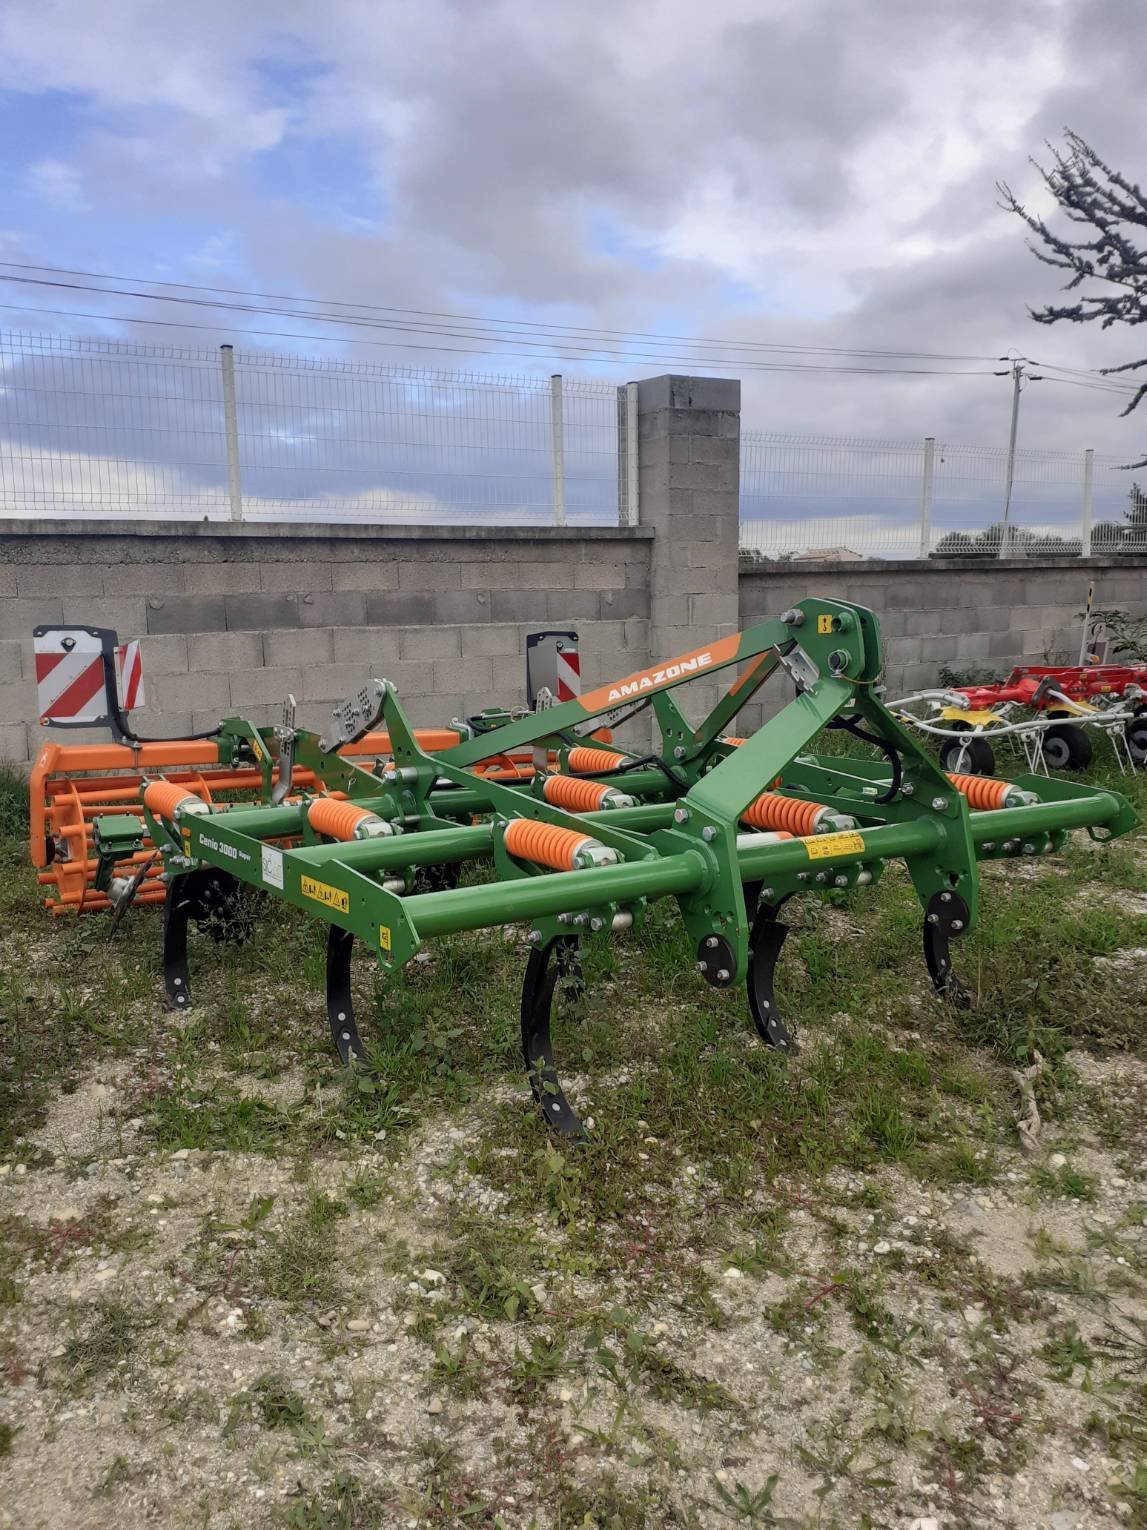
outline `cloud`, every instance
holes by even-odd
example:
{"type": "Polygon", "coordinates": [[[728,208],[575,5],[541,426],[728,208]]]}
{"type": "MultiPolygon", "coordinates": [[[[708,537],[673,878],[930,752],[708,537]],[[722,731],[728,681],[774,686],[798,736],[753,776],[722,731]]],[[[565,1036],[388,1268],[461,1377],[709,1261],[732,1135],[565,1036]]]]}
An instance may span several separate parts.
{"type": "Polygon", "coordinates": [[[57,159],[46,158],[34,162],[28,167],[26,182],[29,193],[55,210],[66,212],[79,212],[87,210],[90,205],[85,194],[81,175],[76,166],[57,159]]]}
{"type": "MultiPolygon", "coordinates": [[[[0,87],[25,94],[60,92],[76,105],[75,141],[22,167],[49,212],[82,210],[68,196],[87,197],[85,218],[22,230],[26,254],[70,265],[69,238],[87,263],[203,279],[205,255],[218,283],[436,310],[491,313],[772,342],[910,349],[998,357],[1013,347],[1081,367],[1133,354],[1134,334],[1033,326],[1026,311],[1055,291],[1054,277],[1025,251],[1022,228],[996,208],[995,180],[1035,187],[1027,157],[1069,122],[1133,176],[1143,176],[1138,64],[1145,28],[1140,0],[869,0],[713,0],[584,0],[577,6],[338,0],[317,7],[298,0],[203,0],[192,9],[121,0],[96,12],[78,0],[9,0],[0,12],[0,87]]],[[[1008,424],[1005,379],[773,374],[744,370],[746,415],[755,426],[893,437],[1002,441],[1008,424]]],[[[1021,440],[1132,451],[1147,429],[1116,418],[1119,398],[1047,383],[1024,399],[1021,440]]],[[[469,358],[394,350],[395,363],[470,364],[469,358]]],[[[387,359],[348,338],[343,354],[387,359]]]]}

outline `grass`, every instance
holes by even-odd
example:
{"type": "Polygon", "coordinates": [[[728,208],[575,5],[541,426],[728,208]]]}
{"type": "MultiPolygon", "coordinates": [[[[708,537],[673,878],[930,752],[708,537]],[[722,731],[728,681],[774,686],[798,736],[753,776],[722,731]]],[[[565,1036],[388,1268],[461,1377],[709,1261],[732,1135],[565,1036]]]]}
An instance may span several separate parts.
{"type": "Polygon", "coordinates": [[[128,1383],[132,1366],[137,1360],[140,1341],[145,1332],[154,1325],[157,1316],[150,1307],[130,1304],[117,1298],[108,1298],[71,1314],[71,1333],[65,1342],[61,1364],[66,1389],[75,1393],[84,1392],[97,1382],[122,1387],[128,1383]]]}
{"type": "MultiPolygon", "coordinates": [[[[793,902],[777,993],[803,1050],[788,1060],[760,1046],[740,992],[718,993],[700,983],[675,910],[659,903],[627,940],[585,939],[586,998],[555,1020],[555,1047],[571,1097],[596,1125],[582,1148],[545,1137],[522,1077],[517,1026],[524,943],[482,931],[435,941],[427,959],[385,984],[363,952],[353,978],[371,1069],[341,1073],[331,1058],[322,1009],[323,929],[285,906],[265,907],[253,942],[220,948],[193,936],[194,1009],[175,1024],[158,1006],[160,911],[136,909],[110,943],[99,920],[48,923],[19,842],[21,793],[0,773],[0,909],[9,923],[0,974],[0,1163],[47,1164],[28,1141],[55,1102],[96,1074],[121,1080],[109,1112],[114,1154],[159,1175],[179,1148],[205,1155],[191,1170],[233,1163],[237,1178],[165,1267],[177,1296],[169,1307],[54,1298],[62,1352],[42,1372],[67,1397],[125,1391],[142,1413],[297,1468],[299,1486],[270,1510],[278,1523],[304,1530],[394,1522],[517,1524],[506,1505],[528,1480],[541,1524],[792,1524],[790,1484],[804,1481],[823,1524],[888,1521],[887,1455],[911,1453],[921,1478],[954,1483],[951,1512],[959,1520],[987,1474],[1022,1459],[1031,1437],[1016,1376],[990,1359],[994,1344],[1026,1345],[1049,1388],[1086,1373],[1106,1442],[1132,1490],[1147,1447],[1147,1398],[1139,1396],[1143,1336],[1118,1310],[1119,1280],[1134,1281],[1134,1208],[1101,1248],[1037,1250],[1035,1271],[1003,1277],[975,1258],[975,1240],[918,1228],[874,1261],[870,1250],[912,1198],[1007,1194],[1051,1220],[1080,1203],[1097,1216],[1105,1188],[1073,1163],[1028,1162],[1015,1189],[1015,1068],[1044,1057],[1036,1095],[1048,1132],[1084,1115],[1099,1142],[1128,1155],[1141,1127],[1143,1094],[1086,1082],[1068,1054],[1144,1055],[1135,972],[1093,960],[1147,944],[1147,919],[1123,895],[1147,890],[1142,835],[1104,849],[1075,847],[1028,869],[986,868],[980,925],[953,953],[975,1005],[963,1013],[934,999],[920,954],[920,906],[901,867],[870,889],[793,902]],[[262,1357],[280,1341],[321,1354],[331,1383],[353,1373],[417,1399],[414,1423],[396,1444],[385,1409],[364,1404],[336,1450],[339,1408],[301,1386],[292,1359],[262,1357]],[[226,1379],[179,1395],[154,1383],[168,1337],[210,1353],[223,1303],[245,1319],[229,1332],[226,1379]],[[780,1476],[754,1454],[763,1415],[792,1425],[780,1476]],[[925,1363],[949,1386],[942,1417],[917,1417],[914,1385],[925,1363]],[[341,1318],[390,1307],[394,1332],[349,1333],[341,1318]],[[474,1417],[484,1420],[481,1475],[455,1445],[474,1417]],[[845,1395],[856,1417],[811,1421],[822,1398],[845,1395]],[[442,1288],[410,1292],[412,1271],[441,1270],[442,1288]],[[791,1388],[798,1354],[811,1366],[809,1398],[791,1388]],[[250,1176],[256,1158],[280,1172],[269,1192],[250,1176]],[[448,1410],[440,1426],[421,1416],[432,1399],[448,1410]],[[739,1346],[764,1370],[736,1374],[739,1346]],[[946,1372],[955,1345],[965,1345],[963,1374],[946,1372]],[[736,1296],[769,1286],[756,1311],[736,1296]]],[[[0,1359],[23,1367],[18,1336],[43,1282],[81,1280],[89,1251],[129,1261],[143,1249],[128,1200],[68,1222],[11,1220],[0,1227],[0,1359]]],[[[102,1452],[103,1493],[130,1490],[136,1453],[102,1452]]],[[[159,1213],[178,1212],[184,1189],[167,1182],[159,1213]]],[[[0,1439],[0,1451],[28,1449],[25,1427],[0,1439]]],[[[1147,800],[1139,779],[1114,783],[1147,800]]]]}

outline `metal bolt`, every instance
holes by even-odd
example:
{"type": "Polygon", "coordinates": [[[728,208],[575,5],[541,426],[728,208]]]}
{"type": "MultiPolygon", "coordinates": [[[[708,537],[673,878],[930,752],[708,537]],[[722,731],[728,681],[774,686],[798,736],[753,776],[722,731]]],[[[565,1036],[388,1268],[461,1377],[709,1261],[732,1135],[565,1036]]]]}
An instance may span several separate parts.
{"type": "Polygon", "coordinates": [[[939,917],[936,913],[931,913],[926,916],[926,921],[930,924],[935,925],[939,923],[939,917]]]}
{"type": "Polygon", "coordinates": [[[986,853],[994,852],[996,848],[996,842],[985,842],[982,847],[986,853]]]}
{"type": "Polygon", "coordinates": [[[1024,853],[1031,854],[1035,854],[1035,845],[1031,842],[1025,842],[1022,847],[1024,853]]]}
{"type": "Polygon", "coordinates": [[[535,944],[540,942],[541,938],[541,931],[537,929],[530,930],[529,937],[528,936],[530,942],[535,944]]]}
{"type": "Polygon", "coordinates": [[[940,895],[940,902],[947,903],[951,901],[952,896],[950,892],[942,892],[940,895]]]}
{"type": "Polygon", "coordinates": [[[598,932],[604,927],[604,920],[598,916],[594,916],[590,919],[589,926],[591,931],[598,932]]]}
{"type": "Polygon", "coordinates": [[[686,750],[684,746],[679,745],[674,748],[673,753],[674,758],[679,761],[684,759],[686,755],[686,750]]]}
{"type": "Polygon", "coordinates": [[[679,824],[684,824],[688,822],[690,815],[688,809],[679,806],[674,812],[674,821],[679,824]]]}
{"type": "Polygon", "coordinates": [[[782,614],[781,621],[786,625],[796,627],[803,625],[805,618],[804,613],[796,608],[791,608],[782,614]]]}
{"type": "Polygon", "coordinates": [[[775,896],[775,892],[772,887],[761,888],[760,897],[761,901],[767,902],[771,902],[775,896]]]}
{"type": "Polygon", "coordinates": [[[1009,840],[1004,842],[1003,847],[1004,851],[1010,853],[1014,852],[1017,848],[1019,842],[1015,840],[1009,840]]]}
{"type": "Polygon", "coordinates": [[[588,916],[584,913],[579,913],[574,916],[573,922],[576,926],[583,927],[588,923],[588,916]]]}
{"type": "Polygon", "coordinates": [[[903,796],[910,797],[914,795],[915,791],[915,786],[910,782],[905,782],[901,788],[901,793],[903,796]]]}
{"type": "Polygon", "coordinates": [[[708,963],[702,960],[696,961],[696,970],[700,973],[705,973],[708,969],[708,963]]]}
{"type": "Polygon", "coordinates": [[[934,811],[943,811],[947,805],[947,799],[941,796],[937,796],[932,799],[931,804],[934,811]]]}
{"type": "Polygon", "coordinates": [[[842,873],[835,877],[834,882],[837,887],[844,887],[848,885],[848,876],[842,873]]]}
{"type": "Polygon", "coordinates": [[[718,980],[722,982],[727,982],[730,977],[730,972],[726,969],[722,968],[718,970],[717,975],[718,980]]]}
{"type": "Polygon", "coordinates": [[[705,946],[709,949],[713,949],[717,947],[718,943],[718,937],[714,935],[711,935],[705,939],[705,946]]]}
{"type": "Polygon", "coordinates": [[[570,912],[562,912],[557,917],[559,924],[567,925],[571,923],[573,917],[570,912]]]}
{"type": "Polygon", "coordinates": [[[951,922],[951,927],[953,931],[961,931],[964,927],[964,923],[962,920],[956,919],[951,922]]]}
{"type": "Polygon", "coordinates": [[[818,884],[823,884],[826,880],[826,872],[818,872],[815,877],[815,882],[818,884]]]}
{"type": "Polygon", "coordinates": [[[713,826],[705,826],[702,831],[702,837],[703,841],[710,843],[717,838],[717,829],[713,826]]]}

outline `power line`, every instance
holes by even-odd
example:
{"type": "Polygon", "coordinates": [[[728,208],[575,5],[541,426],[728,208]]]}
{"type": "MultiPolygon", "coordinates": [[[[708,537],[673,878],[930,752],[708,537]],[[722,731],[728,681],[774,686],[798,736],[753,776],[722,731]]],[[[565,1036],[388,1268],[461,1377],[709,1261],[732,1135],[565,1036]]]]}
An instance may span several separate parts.
{"type": "MultiPolygon", "coordinates": [[[[547,336],[606,337],[611,341],[629,339],[648,344],[720,345],[738,349],[801,354],[816,354],[918,360],[964,361],[990,361],[996,358],[981,355],[848,347],[810,346],[621,330],[437,311],[258,292],[230,288],[23,263],[0,261],[0,266],[9,270],[40,271],[56,276],[80,276],[109,282],[141,282],[149,286],[175,287],[188,292],[214,293],[275,302],[316,305],[405,316],[402,320],[390,321],[421,329],[409,321],[418,318],[512,328],[547,336]]],[[[0,275],[0,279],[66,287],[165,302],[200,302],[204,301],[151,293],[125,292],[29,277],[16,277],[0,275]]],[[[292,309],[288,316],[307,319],[324,317],[334,322],[365,322],[359,319],[341,320],[332,315],[295,313],[292,309]]],[[[207,306],[245,310],[245,306],[213,303],[207,306]]]]}
{"type": "MultiPolygon", "coordinates": [[[[491,355],[531,360],[539,359],[537,352],[493,351],[479,347],[439,346],[393,340],[371,340],[359,337],[307,334],[294,331],[237,328],[230,325],[197,323],[25,305],[0,303],[2,310],[120,323],[248,335],[266,338],[283,338],[344,345],[351,343],[383,348],[474,355],[491,355]]],[[[620,356],[591,356],[594,362],[601,365],[670,364],[698,367],[707,370],[734,368],[746,371],[883,376],[947,376],[970,377],[995,375],[988,369],[968,370],[934,368],[854,367],[786,362],[767,363],[731,358],[674,357],[661,354],[642,356],[633,352],[620,356]]],[[[565,347],[546,353],[552,356],[566,355],[565,347]]]]}

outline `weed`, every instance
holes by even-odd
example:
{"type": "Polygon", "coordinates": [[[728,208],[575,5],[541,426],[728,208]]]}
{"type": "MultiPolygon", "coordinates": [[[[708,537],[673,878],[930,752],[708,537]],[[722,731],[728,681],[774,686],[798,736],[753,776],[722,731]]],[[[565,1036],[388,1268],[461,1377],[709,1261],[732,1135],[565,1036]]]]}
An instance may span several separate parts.
{"type": "Polygon", "coordinates": [[[62,1362],[66,1389],[77,1394],[98,1380],[105,1380],[109,1385],[124,1386],[129,1378],[140,1338],[156,1321],[152,1309],[109,1298],[90,1306],[86,1314],[86,1322],[78,1326],[79,1312],[72,1313],[73,1332],[65,1342],[62,1362]]]}

